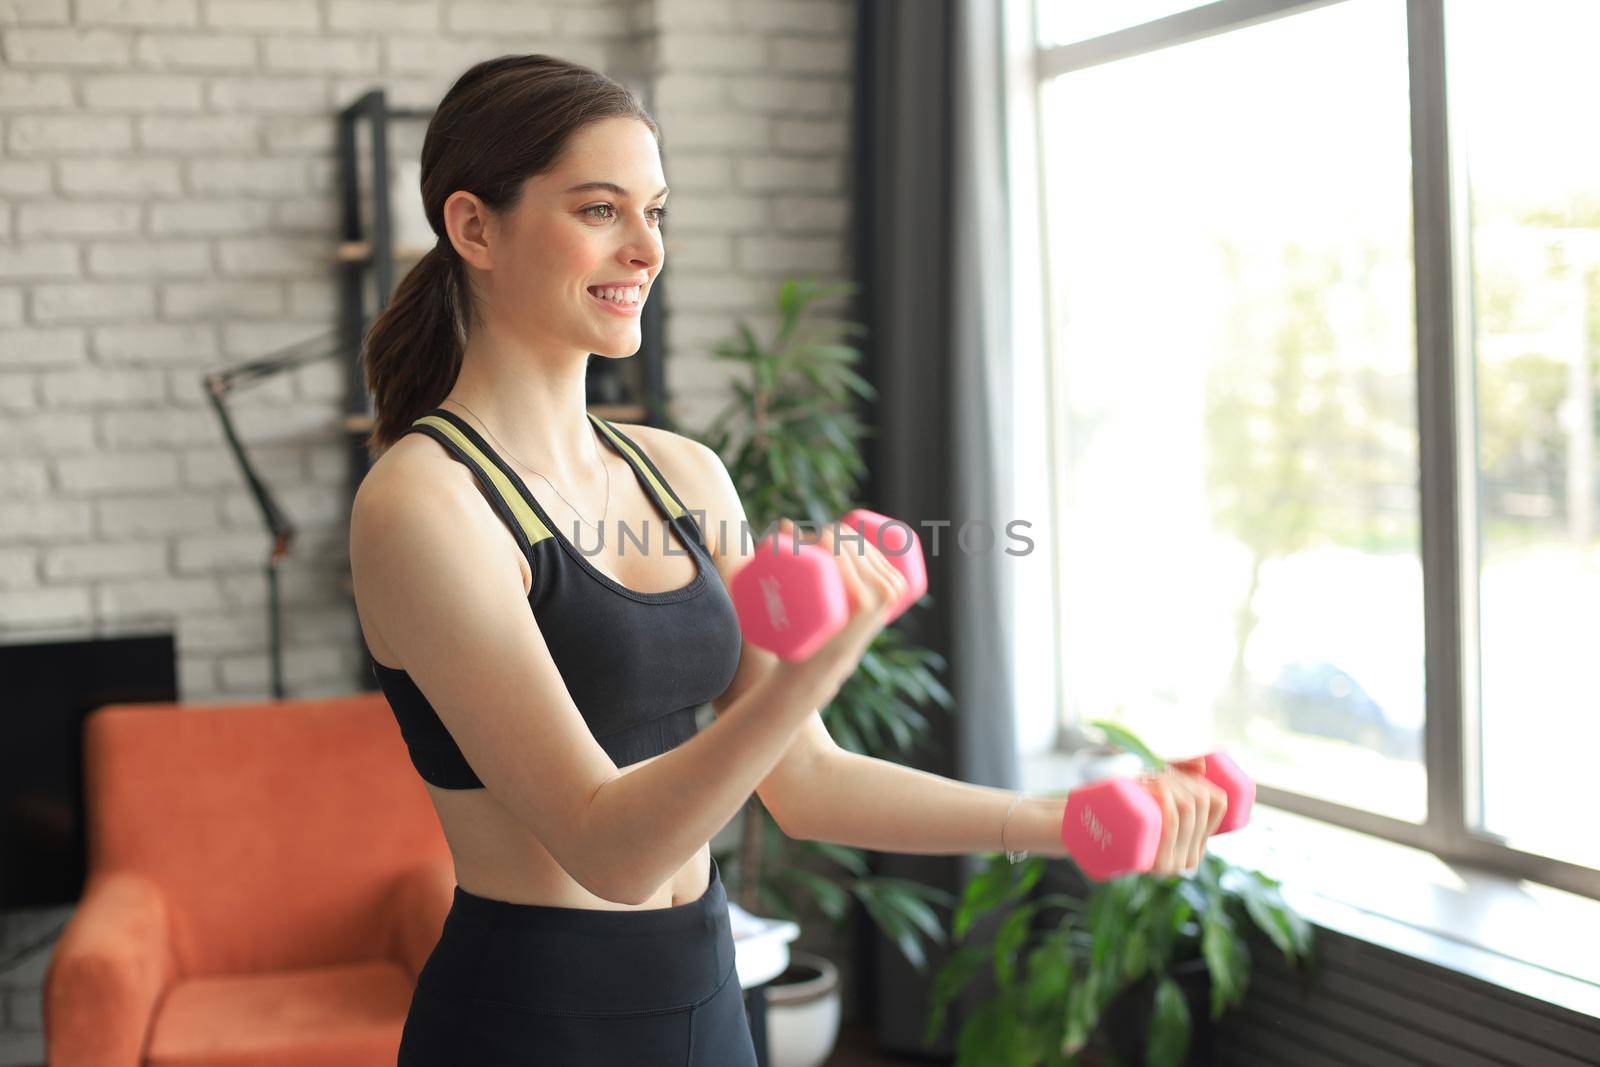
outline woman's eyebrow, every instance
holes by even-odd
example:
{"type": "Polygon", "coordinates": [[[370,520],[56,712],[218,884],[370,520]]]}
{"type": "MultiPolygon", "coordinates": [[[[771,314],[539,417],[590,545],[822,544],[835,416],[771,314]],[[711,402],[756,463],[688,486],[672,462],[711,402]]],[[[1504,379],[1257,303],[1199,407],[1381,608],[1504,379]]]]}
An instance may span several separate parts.
{"type": "MultiPolygon", "coordinates": [[[[602,190],[611,192],[619,196],[626,198],[630,195],[626,190],[614,183],[606,181],[590,181],[570,187],[564,192],[571,193],[592,190],[602,190]]],[[[669,187],[664,186],[651,199],[658,198],[665,195],[669,192],[669,187]]]]}

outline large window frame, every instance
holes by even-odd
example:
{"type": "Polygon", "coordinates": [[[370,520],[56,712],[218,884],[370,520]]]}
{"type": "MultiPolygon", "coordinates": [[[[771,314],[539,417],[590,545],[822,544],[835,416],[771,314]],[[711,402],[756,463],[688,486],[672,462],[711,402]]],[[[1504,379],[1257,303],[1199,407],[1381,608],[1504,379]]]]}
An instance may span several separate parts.
{"type": "MultiPolygon", "coordinates": [[[[1479,736],[1480,692],[1478,577],[1481,541],[1476,463],[1476,421],[1469,219],[1465,162],[1450,146],[1462,143],[1448,102],[1445,0],[1394,0],[1405,3],[1409,71],[1421,543],[1425,639],[1425,758],[1428,814],[1421,825],[1265,784],[1257,790],[1260,803],[1427,851],[1448,862],[1461,862],[1600,899],[1600,870],[1511,847],[1502,837],[1474,828],[1483,821],[1482,771],[1473,737],[1479,736]]],[[[1027,229],[1047,233],[1040,98],[1046,82],[1060,75],[1322,8],[1349,0],[1221,0],[1100,36],[1052,47],[1037,44],[1035,3],[1055,0],[1014,0],[1007,8],[1009,50],[1032,62],[1031,72],[1010,74],[1013,93],[1029,91],[1030,99],[1007,105],[1033,143],[1012,156],[1028,164],[1012,171],[1013,202],[1039,206],[1027,229]]],[[[1037,236],[1030,232],[1020,241],[1047,275],[1037,236]]],[[[1056,721],[1064,722],[1065,679],[1057,677],[1056,721]]],[[[1048,317],[1048,300],[1037,311],[1048,317]]]]}

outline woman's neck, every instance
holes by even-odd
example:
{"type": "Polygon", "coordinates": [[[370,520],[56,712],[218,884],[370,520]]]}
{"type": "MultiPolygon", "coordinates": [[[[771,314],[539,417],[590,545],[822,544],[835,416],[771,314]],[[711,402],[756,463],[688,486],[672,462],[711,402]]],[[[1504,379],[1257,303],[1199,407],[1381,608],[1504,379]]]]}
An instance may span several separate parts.
{"type": "Polygon", "coordinates": [[[515,463],[530,468],[561,484],[578,484],[601,473],[596,466],[596,431],[587,414],[584,375],[555,379],[541,375],[524,374],[514,381],[484,385],[458,379],[441,405],[466,420],[515,463]]]}

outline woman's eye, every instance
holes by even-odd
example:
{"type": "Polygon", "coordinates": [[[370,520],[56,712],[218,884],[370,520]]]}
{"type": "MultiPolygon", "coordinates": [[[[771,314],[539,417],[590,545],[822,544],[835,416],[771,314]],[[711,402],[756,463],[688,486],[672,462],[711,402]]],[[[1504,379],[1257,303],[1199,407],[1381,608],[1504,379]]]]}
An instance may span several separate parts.
{"type": "MultiPolygon", "coordinates": [[[[610,211],[614,210],[612,205],[603,203],[583,209],[583,213],[587,214],[603,210],[610,211]]],[[[652,210],[658,225],[663,222],[667,214],[667,208],[663,206],[652,210]]],[[[609,217],[596,215],[592,217],[609,217]]]]}

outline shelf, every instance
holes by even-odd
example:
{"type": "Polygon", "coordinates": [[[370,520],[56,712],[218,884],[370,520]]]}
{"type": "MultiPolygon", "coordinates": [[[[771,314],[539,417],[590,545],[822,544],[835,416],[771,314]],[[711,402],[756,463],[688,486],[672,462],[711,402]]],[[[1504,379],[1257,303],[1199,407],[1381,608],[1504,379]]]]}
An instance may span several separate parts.
{"type": "MultiPolygon", "coordinates": [[[[647,419],[649,412],[644,404],[592,404],[587,406],[587,410],[608,421],[638,422],[647,419]]],[[[366,414],[346,415],[343,426],[349,433],[367,433],[372,429],[374,422],[373,416],[366,414]]]]}
{"type": "MultiPolygon", "coordinates": [[[[372,258],[372,247],[370,241],[349,241],[338,244],[335,253],[335,260],[342,263],[361,263],[370,262],[372,258]]],[[[394,259],[398,262],[413,262],[419,260],[435,246],[426,245],[400,244],[394,247],[393,252],[394,259]]]]}

